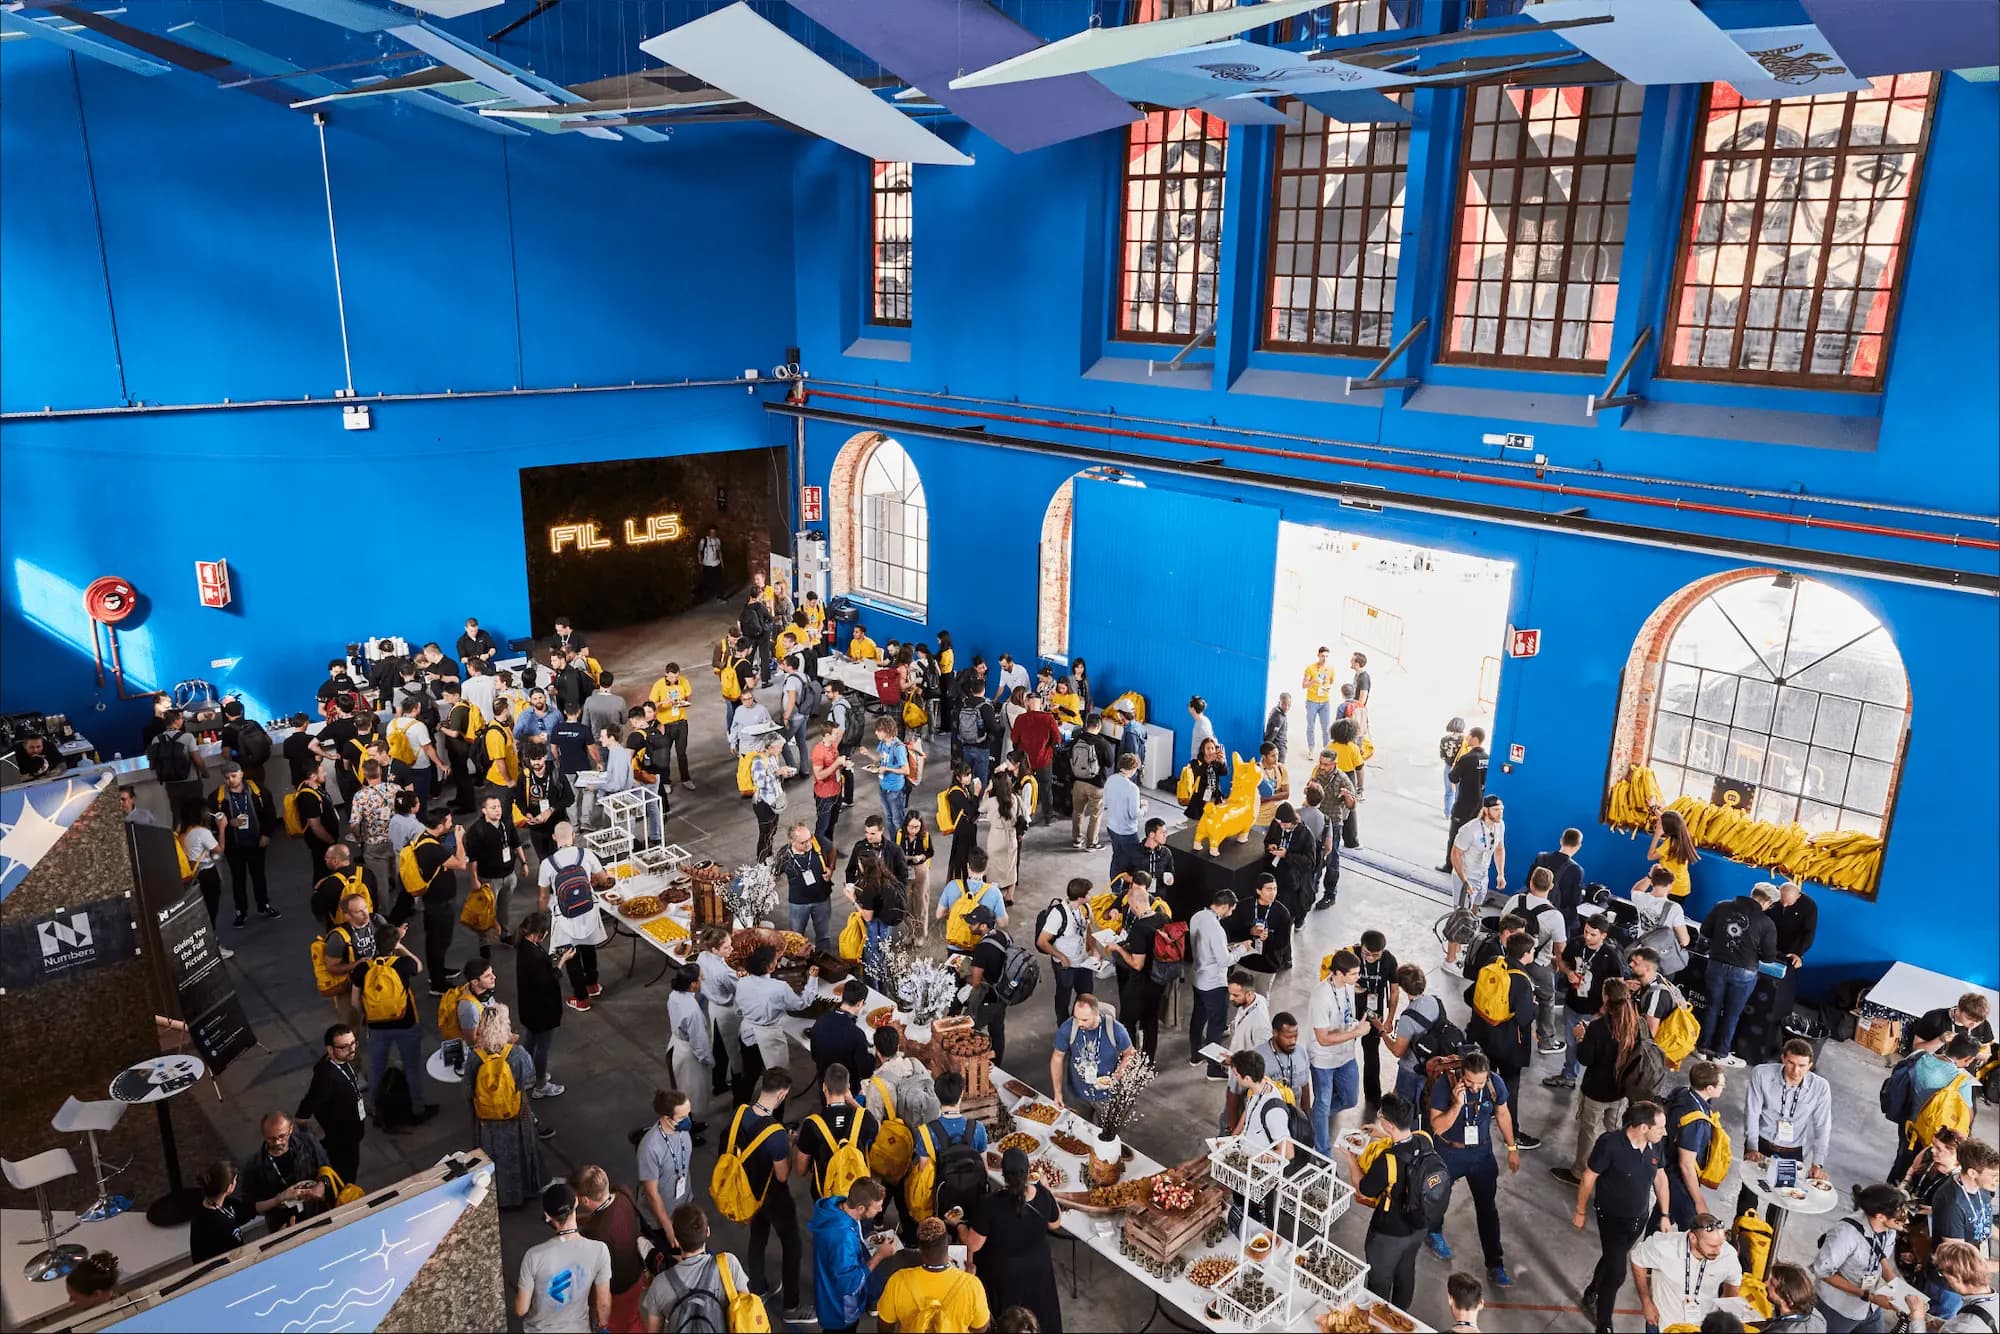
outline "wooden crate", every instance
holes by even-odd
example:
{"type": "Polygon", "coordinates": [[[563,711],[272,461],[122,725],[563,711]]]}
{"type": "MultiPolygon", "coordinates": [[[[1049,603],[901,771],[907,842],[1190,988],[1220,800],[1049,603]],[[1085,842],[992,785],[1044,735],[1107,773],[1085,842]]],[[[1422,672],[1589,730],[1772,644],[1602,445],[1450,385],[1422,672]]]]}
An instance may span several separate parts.
{"type": "Polygon", "coordinates": [[[1206,1177],[1202,1181],[1186,1181],[1196,1192],[1196,1202],[1185,1211],[1169,1213],[1149,1203],[1144,1208],[1127,1214],[1124,1226],[1124,1239],[1135,1249],[1160,1262],[1170,1261],[1194,1243],[1227,1212],[1229,1193],[1206,1177]]]}

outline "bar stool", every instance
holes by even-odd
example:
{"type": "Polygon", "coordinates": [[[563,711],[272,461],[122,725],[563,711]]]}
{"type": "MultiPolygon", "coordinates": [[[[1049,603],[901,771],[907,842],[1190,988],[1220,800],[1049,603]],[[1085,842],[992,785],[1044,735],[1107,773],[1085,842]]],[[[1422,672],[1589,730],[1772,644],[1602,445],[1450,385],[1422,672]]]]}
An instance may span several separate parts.
{"type": "Polygon", "coordinates": [[[58,1147],[19,1161],[0,1159],[0,1169],[9,1185],[19,1191],[33,1191],[42,1221],[44,1249],[26,1263],[23,1272],[31,1281],[45,1282],[63,1278],[87,1257],[87,1249],[76,1245],[57,1245],[57,1238],[75,1228],[75,1222],[59,1233],[55,1230],[47,1190],[50,1183],[76,1173],[76,1164],[67,1150],[58,1147]]]}
{"type": "Polygon", "coordinates": [[[127,1104],[113,1100],[83,1101],[71,1096],[51,1121],[52,1128],[62,1134],[83,1134],[88,1140],[97,1186],[97,1196],[90,1208],[80,1215],[80,1221],[93,1222],[109,1218],[130,1208],[132,1203],[128,1197],[110,1194],[107,1177],[123,1171],[131,1163],[112,1168],[107,1174],[101,1155],[99,1135],[108,1133],[118,1125],[127,1109],[127,1104]]]}

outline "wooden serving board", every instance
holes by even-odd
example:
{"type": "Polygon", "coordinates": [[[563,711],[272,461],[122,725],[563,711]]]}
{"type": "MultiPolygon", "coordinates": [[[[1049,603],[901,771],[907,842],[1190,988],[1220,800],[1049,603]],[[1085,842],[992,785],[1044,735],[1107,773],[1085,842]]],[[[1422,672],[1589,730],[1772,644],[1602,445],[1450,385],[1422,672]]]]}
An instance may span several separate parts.
{"type": "Polygon", "coordinates": [[[1196,1200],[1187,1210],[1170,1213],[1151,1204],[1128,1214],[1124,1226],[1125,1239],[1137,1249],[1163,1262],[1173,1259],[1195,1242],[1226,1212],[1230,1193],[1211,1181],[1196,1186],[1196,1200]]]}

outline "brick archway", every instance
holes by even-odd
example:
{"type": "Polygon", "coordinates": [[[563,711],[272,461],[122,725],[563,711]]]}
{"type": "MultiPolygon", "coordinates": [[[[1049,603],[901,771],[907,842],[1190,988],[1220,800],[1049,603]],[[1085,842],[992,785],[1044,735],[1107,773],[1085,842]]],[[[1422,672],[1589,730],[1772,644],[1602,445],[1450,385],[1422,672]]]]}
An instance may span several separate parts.
{"type": "Polygon", "coordinates": [[[1065,480],[1051,498],[1041,524],[1039,574],[1037,651],[1040,656],[1067,658],[1071,578],[1072,534],[1075,478],[1065,480]]]}
{"type": "Polygon", "coordinates": [[[834,594],[850,592],[859,585],[861,477],[869,455],[887,436],[879,432],[860,432],[849,438],[838,451],[829,474],[827,499],[829,526],[830,587],[834,594]]]}

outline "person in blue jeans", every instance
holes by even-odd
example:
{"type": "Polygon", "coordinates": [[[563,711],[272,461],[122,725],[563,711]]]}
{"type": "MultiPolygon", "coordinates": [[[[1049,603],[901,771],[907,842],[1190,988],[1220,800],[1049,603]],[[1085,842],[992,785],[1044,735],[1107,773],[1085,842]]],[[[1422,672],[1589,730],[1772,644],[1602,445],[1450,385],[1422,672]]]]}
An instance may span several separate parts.
{"type": "Polygon", "coordinates": [[[897,724],[888,717],[877,719],[874,727],[877,743],[875,750],[876,764],[870,767],[879,774],[879,786],[884,819],[888,828],[894,830],[902,828],[907,806],[910,758],[907,746],[897,737],[897,724]]]}
{"type": "MultiPolygon", "coordinates": [[[[1703,921],[1703,934],[1710,948],[1705,977],[1708,1003],[1697,1048],[1725,1066],[1740,1067],[1746,1062],[1732,1053],[1739,1021],[1755,987],[1760,963],[1774,963],[1777,957],[1775,927],[1758,896],[1742,895],[1717,904],[1703,921]]],[[[1770,885],[1759,884],[1754,892],[1775,902],[1776,892],[1770,885]]]]}
{"type": "Polygon", "coordinates": [[[1332,1145],[1332,1122],[1340,1113],[1359,1102],[1358,1040],[1370,1027],[1356,1000],[1355,988],[1362,962],[1353,951],[1342,949],[1333,954],[1328,975],[1313,992],[1306,1019],[1314,1037],[1308,1052],[1314,1089],[1311,1112],[1315,1151],[1329,1156],[1332,1145]]]}
{"type": "MultiPolygon", "coordinates": [[[[1466,1052],[1457,1073],[1440,1074],[1429,1089],[1429,1123],[1446,1166],[1455,1181],[1465,1180],[1472,1194],[1484,1262],[1496,1286],[1512,1286],[1512,1278],[1506,1267],[1496,1198],[1499,1173],[1492,1149],[1496,1129],[1506,1150],[1509,1173],[1519,1172],[1519,1152],[1508,1100],[1509,1089],[1482,1052],[1466,1052]]],[[[1433,1255],[1448,1260],[1452,1252],[1441,1231],[1433,1231],[1426,1241],[1433,1255]]]]}
{"type": "MultiPolygon", "coordinates": [[[[399,1053],[414,1113],[419,1120],[429,1120],[436,1110],[426,1105],[421,1028],[414,999],[417,980],[423,973],[422,963],[402,944],[405,926],[386,922],[375,929],[375,953],[370,960],[350,973],[358,1007],[367,1019],[370,1102],[384,1089],[391,1050],[399,1053]],[[380,1017],[368,1014],[367,985],[372,969],[393,970],[403,984],[405,1002],[400,1014],[380,1017]]],[[[378,1103],[374,1109],[380,1126],[381,1109],[378,1103]]]]}

